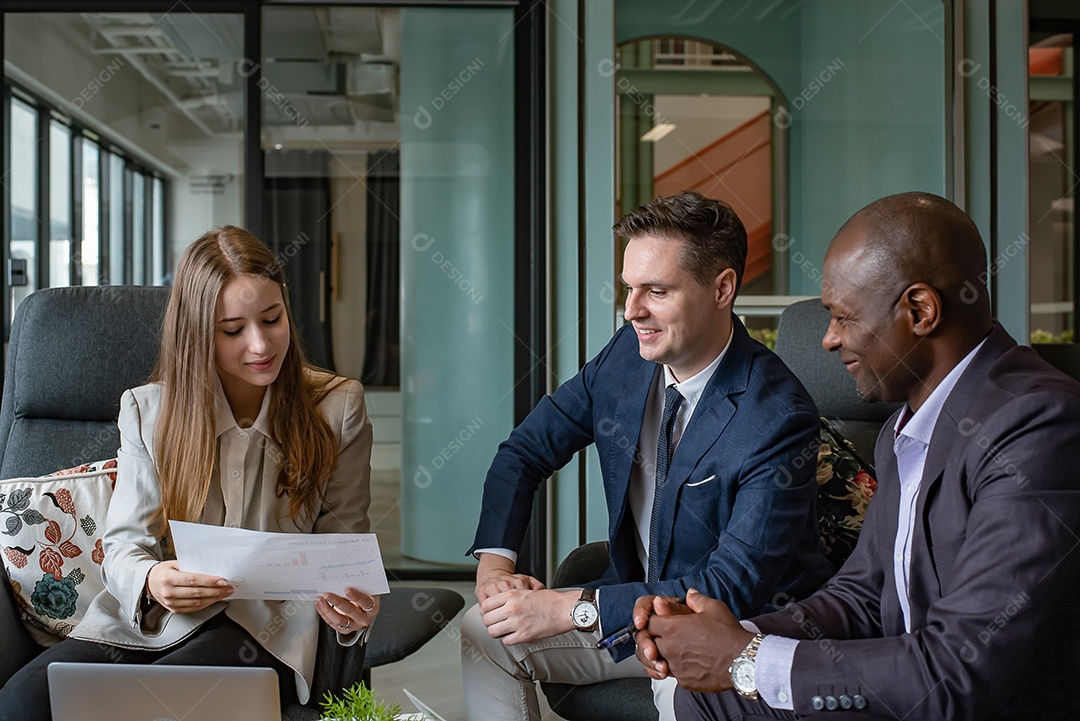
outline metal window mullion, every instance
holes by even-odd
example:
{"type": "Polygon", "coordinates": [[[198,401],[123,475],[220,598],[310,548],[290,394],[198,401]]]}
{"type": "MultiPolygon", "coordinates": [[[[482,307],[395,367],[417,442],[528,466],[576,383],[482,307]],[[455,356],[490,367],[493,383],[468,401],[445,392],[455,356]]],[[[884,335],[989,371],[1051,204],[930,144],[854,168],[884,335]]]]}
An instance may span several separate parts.
{"type": "Polygon", "coordinates": [[[134,216],[133,179],[134,171],[125,163],[122,192],[124,213],[123,225],[124,229],[123,247],[124,255],[124,275],[123,284],[134,284],[133,265],[134,223],[134,216]]]}
{"type": "Polygon", "coordinates": [[[51,221],[50,193],[51,169],[51,149],[50,114],[39,106],[33,106],[36,113],[38,138],[36,200],[38,234],[37,234],[35,259],[37,280],[36,289],[49,288],[51,221]]]}
{"type": "MultiPolygon", "coordinates": [[[[3,313],[4,323],[4,343],[10,338],[10,324],[12,313],[11,305],[12,301],[9,283],[9,265],[11,257],[12,225],[12,203],[10,186],[5,186],[0,194],[0,217],[2,217],[2,252],[3,268],[0,274],[0,307],[3,313]]],[[[0,114],[0,147],[2,154],[0,158],[0,170],[3,178],[10,178],[11,166],[11,97],[10,86],[3,82],[2,93],[3,108],[0,114]]],[[[0,49],[3,43],[3,14],[0,12],[0,49]]]]}
{"type": "Polygon", "coordinates": [[[110,272],[112,231],[111,222],[111,160],[112,154],[99,143],[98,148],[98,172],[99,176],[98,209],[99,224],[98,233],[99,240],[98,255],[99,260],[97,285],[111,284],[110,272]]]}
{"type": "Polygon", "coordinates": [[[82,286],[83,212],[84,191],[83,174],[83,144],[85,140],[82,135],[71,132],[70,141],[71,162],[69,166],[71,218],[71,246],[69,254],[70,274],[70,285],[75,286],[82,286]]]}
{"type": "Polygon", "coordinates": [[[143,270],[144,284],[150,286],[155,285],[153,263],[154,257],[153,246],[154,242],[153,223],[153,186],[152,179],[149,175],[140,173],[140,181],[143,185],[143,196],[144,200],[142,217],[143,231],[143,270]]]}

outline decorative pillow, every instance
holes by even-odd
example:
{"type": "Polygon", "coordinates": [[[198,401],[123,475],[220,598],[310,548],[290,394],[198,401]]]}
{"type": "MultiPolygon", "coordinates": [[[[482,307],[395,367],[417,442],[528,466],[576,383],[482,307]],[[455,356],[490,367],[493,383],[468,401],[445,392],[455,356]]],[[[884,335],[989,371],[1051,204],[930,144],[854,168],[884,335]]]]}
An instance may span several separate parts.
{"type": "Polygon", "coordinates": [[[835,430],[826,419],[822,418],[821,441],[818,454],[817,480],[819,487],[817,502],[819,529],[825,548],[827,557],[838,571],[853,551],[861,531],[866,510],[877,487],[873,467],[859,458],[852,444],[835,430]]]}
{"type": "Polygon", "coordinates": [[[116,479],[117,460],[112,459],[75,467],[38,478],[19,478],[0,481],[0,544],[3,548],[4,566],[23,620],[35,641],[50,647],[66,637],[83,616],[90,602],[104,587],[100,570],[104,555],[102,544],[103,524],[116,479]]]}

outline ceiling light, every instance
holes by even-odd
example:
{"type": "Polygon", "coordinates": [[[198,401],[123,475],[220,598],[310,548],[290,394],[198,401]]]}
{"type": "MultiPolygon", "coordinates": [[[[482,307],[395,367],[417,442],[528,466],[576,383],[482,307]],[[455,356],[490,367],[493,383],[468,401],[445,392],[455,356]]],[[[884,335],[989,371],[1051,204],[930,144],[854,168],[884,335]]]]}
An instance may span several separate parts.
{"type": "Polygon", "coordinates": [[[676,128],[676,124],[663,122],[658,124],[653,127],[640,138],[642,142],[656,142],[666,136],[676,128]]]}

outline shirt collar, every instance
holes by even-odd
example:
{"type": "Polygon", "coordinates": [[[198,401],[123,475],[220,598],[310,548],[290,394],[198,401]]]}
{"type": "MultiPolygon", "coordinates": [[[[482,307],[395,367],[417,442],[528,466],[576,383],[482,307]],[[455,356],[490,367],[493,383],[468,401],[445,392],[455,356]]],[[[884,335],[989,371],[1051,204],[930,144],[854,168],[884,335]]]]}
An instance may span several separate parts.
{"type": "Polygon", "coordinates": [[[664,365],[664,388],[674,385],[679,392],[691,407],[695,406],[706,386],[721,362],[730,346],[733,335],[733,327],[728,340],[720,354],[706,367],[693,376],[681,382],[676,381],[668,365],[664,365]]]}
{"type": "MultiPolygon", "coordinates": [[[[239,428],[224,392],[219,376],[214,372],[215,386],[215,437],[219,437],[224,433],[234,428],[239,428]]],[[[271,396],[273,391],[273,385],[267,387],[258,415],[250,428],[245,430],[261,432],[264,436],[269,437],[269,412],[271,396]]]]}
{"type": "MultiPolygon", "coordinates": [[[[905,436],[928,446],[941,411],[952,390],[977,353],[985,343],[985,338],[961,360],[934,389],[928,398],[901,428],[899,424],[905,413],[899,416],[894,426],[897,436],[905,436]]],[[[909,410],[905,405],[905,411],[909,410]]]]}

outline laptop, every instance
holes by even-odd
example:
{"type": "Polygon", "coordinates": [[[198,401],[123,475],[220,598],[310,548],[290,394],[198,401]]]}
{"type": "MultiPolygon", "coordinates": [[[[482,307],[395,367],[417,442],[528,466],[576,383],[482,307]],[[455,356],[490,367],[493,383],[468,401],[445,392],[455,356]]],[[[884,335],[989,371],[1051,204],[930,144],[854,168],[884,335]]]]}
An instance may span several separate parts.
{"type": "Polygon", "coordinates": [[[403,692],[418,710],[420,714],[411,714],[399,718],[404,718],[412,719],[416,721],[446,721],[443,717],[438,714],[408,690],[403,688],[403,692]]]}
{"type": "Polygon", "coordinates": [[[277,672],[267,668],[98,663],[75,663],[53,662],[47,670],[53,721],[238,721],[280,721],[281,717],[277,672]]]}

